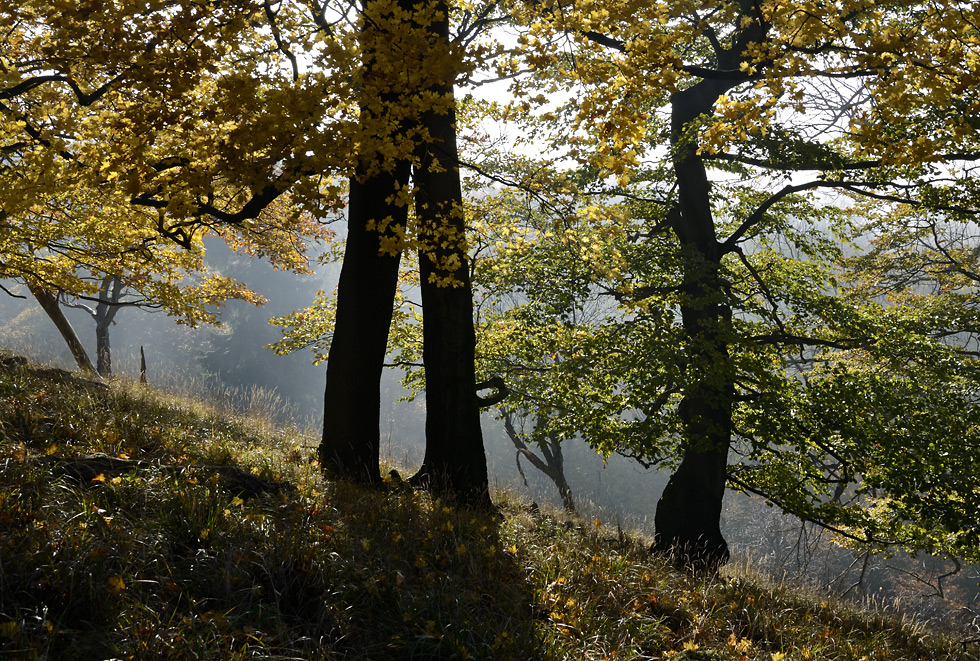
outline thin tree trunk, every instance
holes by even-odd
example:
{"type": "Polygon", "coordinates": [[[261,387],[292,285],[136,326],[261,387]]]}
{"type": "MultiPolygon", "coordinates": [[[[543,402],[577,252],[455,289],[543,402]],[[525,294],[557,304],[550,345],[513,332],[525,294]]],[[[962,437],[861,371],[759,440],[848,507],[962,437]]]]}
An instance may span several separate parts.
{"type": "Polygon", "coordinates": [[[111,377],[111,353],[109,330],[108,325],[99,325],[96,329],[96,333],[97,349],[96,347],[97,361],[96,367],[98,374],[104,378],[111,377]]]}
{"type": "Polygon", "coordinates": [[[28,287],[32,294],[52,321],[65,341],[75,360],[80,369],[93,375],[97,374],[82,344],[72,326],[65,316],[58,302],[57,297],[48,291],[35,284],[28,282],[28,287]]]}
{"type": "Polygon", "coordinates": [[[119,309],[118,305],[124,288],[123,280],[113,275],[106,275],[100,284],[99,299],[93,315],[96,323],[96,338],[97,370],[100,376],[107,378],[111,377],[111,353],[109,329],[119,309]]]}
{"type": "MultiPolygon", "coordinates": [[[[426,381],[426,451],[422,466],[412,481],[471,506],[491,507],[485,451],[483,443],[475,375],[475,337],[459,170],[452,79],[455,73],[447,70],[444,82],[434,86],[435,91],[450,101],[446,113],[427,112],[422,119],[432,141],[420,146],[414,177],[416,192],[415,204],[422,247],[419,252],[421,291],[423,310],[423,357],[426,381]]],[[[430,25],[435,38],[432,56],[437,60],[446,58],[448,53],[448,9],[443,2],[434,9],[445,18],[430,25]]]]}

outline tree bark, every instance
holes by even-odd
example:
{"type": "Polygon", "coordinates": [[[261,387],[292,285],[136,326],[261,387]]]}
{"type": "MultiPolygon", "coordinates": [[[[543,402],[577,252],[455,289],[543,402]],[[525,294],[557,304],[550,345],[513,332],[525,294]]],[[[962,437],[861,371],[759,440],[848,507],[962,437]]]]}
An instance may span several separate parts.
{"type": "Polygon", "coordinates": [[[96,367],[98,374],[104,378],[111,378],[111,351],[109,331],[108,325],[97,325],[96,330],[96,336],[97,346],[96,350],[97,360],[96,367]]]}
{"type": "MultiPolygon", "coordinates": [[[[447,495],[468,506],[491,508],[485,451],[483,443],[475,375],[475,334],[456,139],[455,105],[452,82],[456,72],[449,68],[433,89],[450,104],[447,112],[427,111],[421,119],[429,137],[419,148],[413,176],[416,188],[415,203],[421,246],[419,251],[421,294],[423,310],[423,356],[426,384],[426,451],[421,468],[411,481],[441,495],[447,495]]],[[[448,61],[448,9],[443,2],[435,8],[444,18],[431,24],[434,59],[448,61]]]]}
{"type": "Polygon", "coordinates": [[[97,372],[72,326],[65,316],[58,302],[57,297],[50,292],[33,283],[28,282],[27,286],[32,294],[52,321],[65,341],[78,366],[83,371],[96,376],[97,372]]]}
{"type": "Polygon", "coordinates": [[[683,283],[682,324],[687,336],[690,369],[700,372],[686,390],[678,410],[684,430],[681,463],[670,479],[658,503],[655,518],[655,549],[673,555],[680,563],[698,568],[715,568],[726,561],[729,555],[728,546],[720,530],[721,513],[727,478],[727,463],[732,427],[734,384],[728,348],[728,335],[731,319],[731,310],[726,300],[720,273],[723,248],[716,236],[710,203],[710,185],[703,162],[697,154],[695,141],[685,136],[685,129],[701,115],[711,112],[713,104],[730,84],[723,81],[705,81],[672,96],[672,142],[679,200],[671,226],[681,245],[683,261],[683,283]]]}

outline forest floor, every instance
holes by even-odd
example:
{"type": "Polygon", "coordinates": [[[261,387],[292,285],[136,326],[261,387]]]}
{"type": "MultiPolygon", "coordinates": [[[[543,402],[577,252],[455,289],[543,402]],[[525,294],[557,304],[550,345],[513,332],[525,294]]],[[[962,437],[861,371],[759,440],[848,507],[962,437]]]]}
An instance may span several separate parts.
{"type": "Polygon", "coordinates": [[[500,513],[476,514],[395,483],[382,492],[324,481],[312,457],[311,436],[128,382],[101,383],[0,355],[0,657],[30,659],[671,659],[680,660],[980,659],[978,645],[884,613],[862,609],[732,569],[707,579],[679,572],[646,551],[650,542],[640,536],[552,513],[531,511],[506,494],[495,494],[500,513]]]}

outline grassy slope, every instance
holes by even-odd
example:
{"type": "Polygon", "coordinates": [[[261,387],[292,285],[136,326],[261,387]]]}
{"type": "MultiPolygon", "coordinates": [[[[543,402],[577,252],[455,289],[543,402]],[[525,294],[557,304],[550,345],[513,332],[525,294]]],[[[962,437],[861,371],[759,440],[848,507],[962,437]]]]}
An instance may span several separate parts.
{"type": "Polygon", "coordinates": [[[199,404],[123,383],[106,387],[57,371],[15,366],[0,364],[0,656],[15,658],[157,658],[586,659],[977,659],[977,650],[906,624],[736,575],[705,581],[674,572],[644,552],[644,544],[593,525],[565,523],[552,516],[532,516],[504,500],[504,519],[458,511],[423,494],[395,488],[387,495],[324,482],[301,448],[312,440],[256,422],[219,414],[199,404]],[[154,465],[80,484],[58,477],[36,458],[96,453],[151,461],[154,465]],[[244,500],[227,491],[209,471],[181,466],[232,462],[267,479],[290,480],[296,491],[244,500]]]}

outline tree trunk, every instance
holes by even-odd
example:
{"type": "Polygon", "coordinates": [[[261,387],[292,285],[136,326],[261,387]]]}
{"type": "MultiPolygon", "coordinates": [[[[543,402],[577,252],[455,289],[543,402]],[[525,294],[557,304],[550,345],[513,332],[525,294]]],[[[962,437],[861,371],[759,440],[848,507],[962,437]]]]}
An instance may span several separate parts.
{"type": "Polygon", "coordinates": [[[100,284],[99,299],[93,315],[96,323],[96,338],[97,370],[100,376],[107,378],[111,377],[111,353],[109,329],[119,309],[119,304],[124,287],[123,281],[118,277],[111,275],[106,275],[100,284]]]}
{"type": "MultiPolygon", "coordinates": [[[[380,485],[380,384],[397,285],[401,250],[398,240],[407,225],[408,206],[395,200],[396,194],[407,186],[411,170],[409,154],[387,158],[362,143],[358,166],[350,181],[347,242],[339,283],[334,333],[328,355],[323,434],[318,455],[326,475],[364,484],[380,485]],[[393,241],[394,253],[389,249],[382,253],[382,241],[393,241]]],[[[397,145],[404,141],[408,122],[401,107],[412,95],[401,66],[413,67],[408,61],[393,67],[389,57],[398,39],[406,38],[386,28],[388,19],[403,23],[399,11],[412,11],[410,0],[401,0],[393,12],[376,0],[365,0],[361,7],[364,20],[361,35],[364,95],[361,101],[361,127],[364,132],[385,131],[370,137],[397,145]]]]}
{"type": "Polygon", "coordinates": [[[97,373],[76,333],[64,314],[55,296],[48,291],[35,284],[28,282],[28,287],[32,294],[52,321],[65,341],[75,360],[80,369],[93,375],[97,373]]]}
{"type": "Polygon", "coordinates": [[[99,375],[105,378],[111,377],[111,361],[109,328],[108,323],[104,325],[100,324],[96,326],[96,331],[97,349],[96,347],[97,361],[96,368],[99,375]]]}
{"type": "Polygon", "coordinates": [[[397,166],[394,172],[377,174],[360,181],[355,177],[351,179],[347,241],[338,289],[336,323],[328,357],[325,395],[323,436],[319,449],[319,458],[324,471],[334,477],[366,484],[380,484],[380,385],[398,277],[400,254],[380,254],[381,236],[393,236],[395,225],[406,226],[408,208],[387,202],[396,187],[406,185],[410,166],[405,162],[397,166]],[[368,228],[369,221],[392,219],[383,232],[368,228]]]}
{"type": "MultiPolygon", "coordinates": [[[[505,431],[518,451],[517,458],[518,469],[524,479],[523,471],[520,465],[520,459],[522,455],[526,458],[540,471],[550,478],[555,484],[560,496],[564,510],[571,515],[578,514],[572,490],[566,479],[564,472],[564,461],[560,438],[554,435],[548,435],[548,444],[541,447],[544,457],[543,461],[530,450],[515,429],[511,412],[506,412],[504,416],[505,431]]],[[[525,485],[528,483],[524,478],[525,485]]]]}
{"type": "MultiPolygon", "coordinates": [[[[456,128],[452,82],[456,71],[447,70],[441,84],[434,85],[434,90],[449,102],[449,110],[443,113],[428,111],[421,119],[430,139],[419,147],[416,166],[413,174],[416,188],[415,207],[420,229],[420,281],[423,312],[423,356],[426,384],[426,451],[422,466],[411,482],[426,486],[438,494],[451,496],[469,506],[490,508],[491,504],[475,377],[475,334],[456,139],[456,128]]],[[[430,26],[434,40],[431,56],[437,61],[448,59],[448,10],[443,2],[434,9],[444,17],[430,26]]]]}
{"type": "Polygon", "coordinates": [[[572,490],[566,479],[564,471],[564,461],[560,438],[550,437],[548,446],[542,448],[546,461],[553,471],[549,474],[555,483],[559,493],[562,502],[563,508],[568,514],[577,514],[577,510],[572,490]]]}
{"type": "Polygon", "coordinates": [[[703,162],[696,152],[696,143],[683,134],[689,123],[711,110],[713,104],[729,83],[722,81],[705,81],[672,96],[672,141],[679,199],[671,225],[682,248],[684,301],[681,307],[689,354],[688,369],[701,372],[687,388],[678,410],[684,429],[682,460],[657,504],[654,549],[673,554],[680,563],[700,568],[715,568],[728,559],[728,546],[720,531],[721,513],[727,478],[727,463],[732,427],[734,385],[728,349],[728,335],[731,317],[719,272],[723,248],[716,238],[709,197],[710,186],[703,162]]]}

